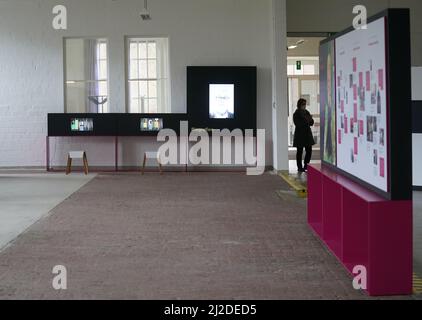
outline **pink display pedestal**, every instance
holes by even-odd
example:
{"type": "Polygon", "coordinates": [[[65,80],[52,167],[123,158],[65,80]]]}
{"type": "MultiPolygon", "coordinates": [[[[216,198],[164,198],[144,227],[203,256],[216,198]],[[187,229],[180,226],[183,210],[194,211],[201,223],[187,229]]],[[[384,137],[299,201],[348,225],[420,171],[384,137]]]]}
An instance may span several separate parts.
{"type": "Polygon", "coordinates": [[[412,226],[412,201],[393,201],[387,200],[328,168],[317,165],[311,165],[308,171],[308,223],[316,233],[351,274],[354,266],[361,265],[367,268],[367,293],[372,296],[407,295],[412,294],[413,251],[412,226]]]}

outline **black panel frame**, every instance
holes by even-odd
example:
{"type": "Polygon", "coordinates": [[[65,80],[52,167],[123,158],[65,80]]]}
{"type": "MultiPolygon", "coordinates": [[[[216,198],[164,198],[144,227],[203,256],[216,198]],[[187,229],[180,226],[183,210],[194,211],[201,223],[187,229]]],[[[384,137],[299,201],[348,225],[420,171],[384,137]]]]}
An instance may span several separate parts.
{"type": "Polygon", "coordinates": [[[422,101],[413,101],[412,104],[412,129],[413,133],[418,134],[422,134],[422,101]]]}
{"type": "Polygon", "coordinates": [[[189,124],[190,128],[227,129],[231,130],[240,129],[244,132],[247,129],[251,129],[255,132],[257,128],[257,67],[233,66],[187,66],[187,110],[189,117],[189,124]],[[234,119],[211,119],[209,116],[209,84],[235,84],[235,111],[234,119]]]}
{"type": "Polygon", "coordinates": [[[76,113],[68,114],[63,113],[59,114],[48,114],[48,136],[54,137],[89,136],[120,136],[124,137],[137,136],[157,136],[159,132],[140,131],[140,122],[142,118],[162,118],[164,129],[173,129],[178,135],[180,132],[180,121],[188,121],[188,117],[187,114],[126,114],[124,113],[96,114],[76,113]],[[71,131],[70,123],[73,118],[92,118],[94,123],[94,127],[93,131],[85,132],[71,131]]]}
{"type": "MultiPolygon", "coordinates": [[[[387,94],[387,119],[389,128],[388,133],[389,148],[388,157],[388,179],[389,191],[386,192],[326,162],[322,161],[323,165],[330,168],[335,171],[344,175],[383,197],[390,200],[412,200],[412,116],[411,93],[411,66],[410,13],[410,9],[387,9],[367,19],[369,23],[384,17],[386,18],[386,61],[387,67],[386,78],[388,91],[387,94]]],[[[321,41],[321,44],[334,40],[354,30],[353,26],[339,33],[334,36],[321,41]]]]}
{"type": "Polygon", "coordinates": [[[117,136],[117,119],[115,114],[101,114],[79,113],[55,113],[53,114],[48,114],[48,136],[54,137],[67,136],[117,136]],[[71,120],[75,118],[93,118],[93,131],[80,132],[71,130],[71,120]]]}
{"type": "Polygon", "coordinates": [[[180,121],[188,121],[188,117],[187,114],[170,114],[117,114],[117,124],[118,122],[117,130],[119,136],[157,136],[159,132],[155,131],[150,132],[148,131],[140,131],[140,122],[142,118],[163,118],[163,129],[171,129],[175,131],[179,136],[180,132],[180,121]]]}

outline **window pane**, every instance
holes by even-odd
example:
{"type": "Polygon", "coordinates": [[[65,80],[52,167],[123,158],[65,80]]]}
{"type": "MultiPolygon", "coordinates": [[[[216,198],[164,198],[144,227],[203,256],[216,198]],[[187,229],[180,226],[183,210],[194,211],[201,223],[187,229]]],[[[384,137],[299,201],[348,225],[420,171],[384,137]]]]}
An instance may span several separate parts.
{"type": "Polygon", "coordinates": [[[158,113],[158,110],[157,99],[150,99],[148,100],[149,104],[149,113],[158,113]]]}
{"type": "Polygon", "coordinates": [[[148,78],[157,78],[157,64],[156,60],[148,60],[148,78]]]}
{"type": "Polygon", "coordinates": [[[103,60],[107,59],[107,47],[106,43],[100,43],[100,54],[99,58],[103,60]]]}
{"type": "Polygon", "coordinates": [[[148,88],[148,94],[149,98],[157,98],[157,81],[149,81],[148,88]]]}
{"type": "Polygon", "coordinates": [[[130,112],[133,113],[138,113],[140,112],[139,107],[139,99],[135,98],[137,99],[131,99],[130,102],[130,112]]]}
{"type": "Polygon", "coordinates": [[[128,99],[129,103],[134,98],[136,90],[139,98],[138,104],[140,112],[146,113],[171,112],[171,107],[166,105],[171,101],[168,96],[170,92],[168,75],[164,74],[168,68],[168,38],[156,38],[134,37],[128,39],[129,43],[127,50],[131,52],[127,52],[129,66],[128,67],[129,78],[127,83],[128,99]],[[138,80],[133,84],[131,80],[138,80]]]}
{"type": "Polygon", "coordinates": [[[140,44],[139,42],[139,57],[137,58],[142,59],[146,59],[147,57],[147,46],[145,42],[141,42],[140,44]]]}
{"type": "Polygon", "coordinates": [[[99,95],[102,96],[108,96],[108,90],[107,81],[100,81],[99,84],[99,95]]]}
{"type": "Polygon", "coordinates": [[[142,97],[147,97],[148,95],[148,85],[147,81],[140,81],[139,84],[139,89],[140,87],[139,96],[142,97]]]}
{"type": "Polygon", "coordinates": [[[302,66],[301,70],[297,70],[296,66],[295,68],[294,66],[294,74],[297,75],[303,75],[303,68],[302,66]]]}
{"type": "Polygon", "coordinates": [[[99,64],[99,80],[106,80],[107,78],[107,61],[105,60],[101,60],[99,64]]]}
{"type": "Polygon", "coordinates": [[[148,113],[148,101],[145,97],[141,97],[140,100],[139,104],[140,108],[140,112],[143,113],[148,113]]]}
{"type": "Polygon", "coordinates": [[[86,112],[86,102],[85,104],[87,90],[85,85],[86,84],[82,82],[80,83],[70,83],[66,84],[66,104],[67,112],[79,113],[83,113],[86,112]]]}
{"type": "Polygon", "coordinates": [[[102,109],[101,113],[109,113],[109,106],[108,108],[109,104],[108,101],[102,106],[101,110],[102,109]]]}
{"type": "Polygon", "coordinates": [[[139,77],[140,79],[144,79],[148,78],[147,67],[147,60],[140,60],[139,63],[139,77]]]}
{"type": "Polygon", "coordinates": [[[129,84],[129,93],[130,99],[138,98],[139,96],[139,85],[138,81],[130,81],[129,84]]]}
{"type": "Polygon", "coordinates": [[[314,75],[316,74],[315,69],[315,65],[310,65],[308,64],[303,66],[304,70],[304,75],[314,75]]]}
{"type": "Polygon", "coordinates": [[[138,69],[138,61],[136,60],[130,60],[130,79],[137,79],[139,78],[138,69]]]}
{"type": "Polygon", "coordinates": [[[130,59],[137,59],[138,50],[138,46],[137,43],[131,42],[130,45],[130,59]]]}
{"type": "Polygon", "coordinates": [[[84,39],[65,39],[65,48],[66,70],[66,77],[65,81],[80,81],[85,80],[85,60],[84,39]]]}
{"type": "Polygon", "coordinates": [[[294,66],[292,65],[288,65],[287,69],[288,71],[288,75],[294,75],[294,66]]]}
{"type": "Polygon", "coordinates": [[[64,43],[65,49],[65,84],[65,97],[66,95],[65,108],[66,112],[71,113],[99,113],[108,111],[108,102],[104,102],[108,97],[108,84],[107,80],[108,76],[107,43],[105,39],[88,38],[90,39],[65,39],[64,43]]]}
{"type": "Polygon", "coordinates": [[[151,59],[156,59],[156,43],[154,42],[149,42],[148,45],[148,58],[151,59]]]}

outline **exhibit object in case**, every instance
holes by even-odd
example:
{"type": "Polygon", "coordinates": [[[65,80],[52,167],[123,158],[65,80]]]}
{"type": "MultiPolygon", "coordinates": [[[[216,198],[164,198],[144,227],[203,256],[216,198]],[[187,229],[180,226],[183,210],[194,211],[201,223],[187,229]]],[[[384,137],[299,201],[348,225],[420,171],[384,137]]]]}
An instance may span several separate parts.
{"type": "Polygon", "coordinates": [[[140,123],[140,130],[144,132],[159,132],[162,128],[163,130],[163,119],[161,118],[141,118],[140,123]]]}
{"type": "Polygon", "coordinates": [[[93,119],[91,118],[73,118],[75,119],[71,119],[71,124],[70,124],[72,133],[73,132],[91,132],[94,130],[93,119]]]}
{"type": "Polygon", "coordinates": [[[371,295],[406,295],[412,293],[413,244],[412,233],[412,146],[410,59],[410,21],[408,9],[389,9],[368,19],[367,29],[357,30],[350,28],[321,42],[320,50],[321,112],[321,136],[323,140],[321,151],[322,166],[313,165],[308,168],[308,222],[314,232],[351,273],[355,267],[362,266],[367,270],[367,292],[371,295]]]}

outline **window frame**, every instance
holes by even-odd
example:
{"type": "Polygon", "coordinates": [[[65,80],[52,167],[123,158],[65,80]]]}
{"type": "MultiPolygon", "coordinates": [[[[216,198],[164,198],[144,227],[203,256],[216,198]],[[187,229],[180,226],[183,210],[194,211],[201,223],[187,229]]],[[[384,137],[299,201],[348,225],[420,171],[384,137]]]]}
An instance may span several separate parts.
{"type": "MultiPolygon", "coordinates": [[[[126,86],[125,84],[126,92],[126,113],[133,114],[149,114],[144,110],[140,110],[141,106],[139,106],[138,112],[133,112],[131,109],[131,99],[130,92],[131,82],[137,82],[139,84],[144,80],[147,84],[146,90],[148,93],[147,101],[155,100],[157,105],[158,113],[171,113],[171,86],[170,51],[170,38],[167,36],[125,36],[125,78],[126,86]],[[140,77],[138,64],[138,78],[131,78],[131,60],[135,60],[139,63],[141,61],[145,61],[147,70],[146,73],[146,78],[140,77]],[[165,72],[160,72],[165,74],[165,78],[160,74],[159,69],[160,57],[158,57],[158,41],[166,41],[166,48],[161,62],[162,66],[165,70],[165,72]],[[161,96],[165,107],[159,110],[159,99],[160,101],[159,85],[158,85],[161,80],[165,86],[165,94],[161,96]],[[157,85],[157,96],[152,98],[149,95],[149,83],[155,81],[157,85]],[[150,58],[148,54],[148,43],[156,42],[156,54],[154,58],[150,58]],[[149,77],[149,61],[155,61],[156,65],[156,77],[149,77]],[[139,57],[139,44],[146,42],[146,58],[139,57]],[[138,50],[136,59],[131,59],[131,43],[137,43],[138,50]]],[[[138,99],[140,104],[141,97],[139,91],[139,86],[138,88],[138,99]]]]}
{"type": "MultiPolygon", "coordinates": [[[[108,105],[107,112],[101,112],[104,113],[110,113],[110,53],[109,39],[104,36],[72,36],[70,37],[63,37],[62,45],[63,53],[63,98],[64,96],[63,105],[64,113],[78,113],[68,109],[67,100],[67,84],[85,83],[84,84],[95,82],[97,83],[106,82],[107,84],[107,96],[108,100],[107,103],[108,105]],[[66,40],[96,40],[100,43],[105,43],[107,50],[107,79],[91,80],[75,80],[67,79],[67,53],[66,40]]],[[[101,59],[99,54],[97,62],[105,59],[101,59]]],[[[87,111],[85,109],[85,114],[87,111]]]]}

